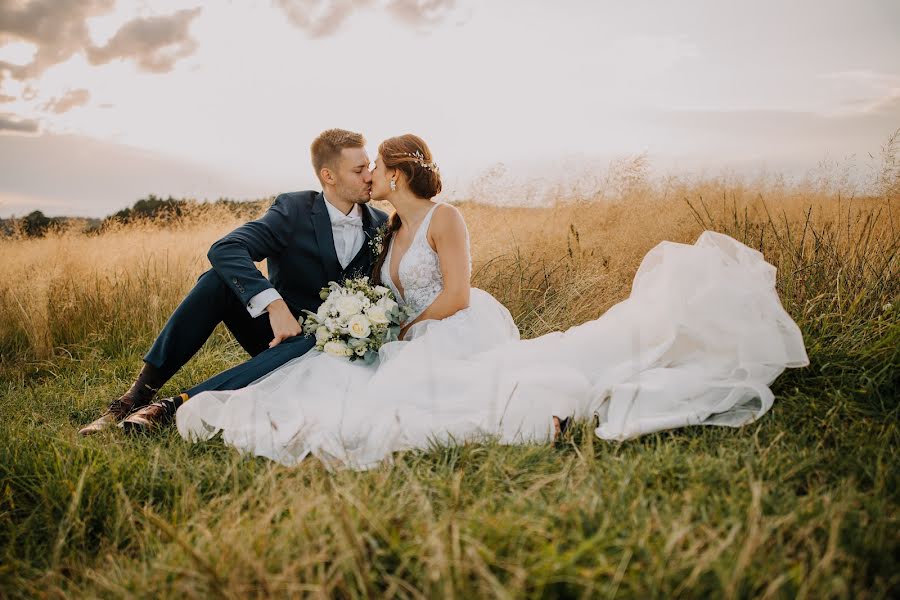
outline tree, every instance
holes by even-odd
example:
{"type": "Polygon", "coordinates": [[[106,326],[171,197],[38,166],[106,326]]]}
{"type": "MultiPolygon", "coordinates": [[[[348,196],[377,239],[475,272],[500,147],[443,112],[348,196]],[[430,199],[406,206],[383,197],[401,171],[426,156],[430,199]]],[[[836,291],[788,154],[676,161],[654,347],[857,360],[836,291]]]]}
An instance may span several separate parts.
{"type": "Polygon", "coordinates": [[[121,210],[114,214],[113,218],[126,223],[135,220],[155,220],[159,219],[166,220],[175,220],[182,216],[183,211],[189,202],[185,200],[176,199],[170,196],[166,199],[160,198],[151,193],[147,198],[139,199],[132,207],[121,210]]]}
{"type": "Polygon", "coordinates": [[[41,211],[36,210],[22,218],[22,230],[27,237],[40,237],[44,235],[50,227],[56,225],[58,220],[45,216],[41,211]]]}

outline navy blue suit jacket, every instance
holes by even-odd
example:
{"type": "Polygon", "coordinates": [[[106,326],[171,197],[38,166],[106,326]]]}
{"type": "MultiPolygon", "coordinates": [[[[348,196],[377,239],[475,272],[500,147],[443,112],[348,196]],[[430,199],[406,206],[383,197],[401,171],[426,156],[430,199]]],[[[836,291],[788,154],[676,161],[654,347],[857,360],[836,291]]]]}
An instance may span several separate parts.
{"type": "Polygon", "coordinates": [[[365,237],[362,247],[346,269],[342,269],[335,251],[331,224],[323,193],[312,190],[280,194],[261,218],[242,225],[213,244],[207,255],[213,267],[246,307],[255,294],[274,287],[282,296],[292,313],[298,315],[302,309],[316,311],[321,303],[320,290],[331,281],[340,281],[349,276],[370,275],[376,257],[369,242],[388,218],[386,213],[367,205],[360,205],[365,237]],[[257,269],[254,263],[267,259],[268,279],[257,269]]]}

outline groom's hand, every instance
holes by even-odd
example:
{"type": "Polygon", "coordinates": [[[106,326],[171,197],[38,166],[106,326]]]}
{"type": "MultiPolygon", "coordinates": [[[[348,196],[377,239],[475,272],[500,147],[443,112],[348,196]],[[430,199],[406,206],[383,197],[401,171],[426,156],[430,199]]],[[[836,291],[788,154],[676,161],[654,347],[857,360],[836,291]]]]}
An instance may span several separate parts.
{"type": "Polygon", "coordinates": [[[292,314],[283,299],[278,299],[269,304],[267,308],[271,326],[274,336],[273,340],[269,344],[269,348],[273,348],[286,339],[299,335],[302,330],[298,321],[292,314]]]}

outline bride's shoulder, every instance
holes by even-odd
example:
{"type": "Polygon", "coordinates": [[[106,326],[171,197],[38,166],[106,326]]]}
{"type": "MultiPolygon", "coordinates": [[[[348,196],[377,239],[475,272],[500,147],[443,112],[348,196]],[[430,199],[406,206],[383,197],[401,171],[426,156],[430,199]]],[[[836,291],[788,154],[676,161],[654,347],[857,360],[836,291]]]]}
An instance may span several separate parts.
{"type": "Polygon", "coordinates": [[[441,227],[452,228],[461,225],[465,228],[465,221],[463,215],[456,206],[443,202],[439,202],[434,210],[434,214],[432,218],[432,223],[437,227],[441,227]]]}
{"type": "Polygon", "coordinates": [[[466,235],[466,224],[461,212],[455,206],[445,203],[438,203],[434,210],[429,231],[429,237],[438,238],[449,236],[466,235]]]}

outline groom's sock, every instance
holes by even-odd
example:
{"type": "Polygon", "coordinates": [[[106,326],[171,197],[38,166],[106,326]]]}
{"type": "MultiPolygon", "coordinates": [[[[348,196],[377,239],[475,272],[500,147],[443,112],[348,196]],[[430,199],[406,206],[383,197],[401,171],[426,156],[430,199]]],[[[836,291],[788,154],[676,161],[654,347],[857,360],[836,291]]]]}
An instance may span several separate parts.
{"type": "Polygon", "coordinates": [[[188,397],[187,393],[182,393],[175,396],[157,401],[154,405],[161,405],[166,413],[165,421],[170,422],[174,417],[177,410],[183,403],[187,401],[188,397]]]}
{"type": "Polygon", "coordinates": [[[152,402],[158,391],[168,379],[153,365],[145,362],[141,371],[132,385],[116,402],[129,410],[133,410],[147,405],[152,402]]]}

